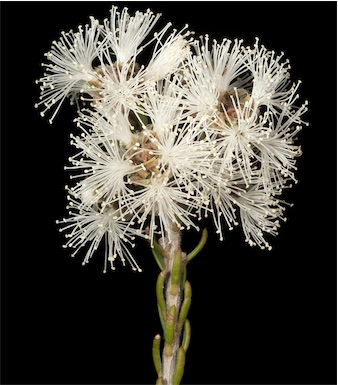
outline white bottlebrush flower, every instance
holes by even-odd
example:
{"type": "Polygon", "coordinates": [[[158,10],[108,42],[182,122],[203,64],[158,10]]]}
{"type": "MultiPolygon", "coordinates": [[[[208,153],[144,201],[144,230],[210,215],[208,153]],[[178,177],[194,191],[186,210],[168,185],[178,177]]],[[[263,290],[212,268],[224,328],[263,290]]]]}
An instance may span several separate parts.
{"type": "Polygon", "coordinates": [[[87,264],[99,246],[103,239],[105,239],[105,258],[103,271],[106,272],[109,264],[112,270],[115,270],[115,262],[118,257],[124,266],[127,261],[134,271],[142,271],[128,248],[135,246],[134,241],[137,232],[130,226],[130,223],[121,219],[121,214],[118,209],[114,208],[114,205],[108,206],[102,211],[95,205],[88,207],[83,207],[81,201],[75,199],[71,190],[69,190],[68,201],[69,216],[57,222],[61,226],[60,231],[65,232],[67,240],[64,246],[76,249],[72,255],[75,256],[82,247],[87,246],[87,251],[83,260],[83,264],[87,264]]]}
{"type": "Polygon", "coordinates": [[[277,107],[279,109],[289,96],[290,89],[289,85],[290,81],[290,66],[288,60],[282,61],[284,53],[281,53],[278,57],[274,51],[270,51],[263,45],[259,45],[259,41],[257,38],[253,49],[249,48],[244,49],[245,64],[252,75],[252,88],[251,93],[257,107],[264,106],[275,112],[277,107]]]}
{"type": "Polygon", "coordinates": [[[79,94],[85,92],[88,86],[88,81],[92,81],[97,76],[93,67],[93,61],[99,56],[100,42],[102,40],[101,31],[101,27],[99,23],[96,19],[90,18],[91,23],[84,26],[79,26],[77,31],[62,32],[62,35],[58,41],[53,41],[51,49],[45,56],[50,62],[42,65],[45,67],[45,75],[36,82],[40,85],[41,92],[40,101],[35,107],[45,106],[40,115],[44,115],[46,111],[52,107],[56,108],[55,109],[49,121],[52,122],[60,107],[63,101],[69,96],[71,103],[77,102],[79,94]]]}
{"type": "Polygon", "coordinates": [[[157,81],[162,79],[178,70],[190,51],[191,40],[187,39],[191,32],[189,31],[183,32],[189,26],[186,26],[182,31],[178,32],[175,29],[164,42],[162,41],[163,33],[155,34],[155,37],[157,41],[151,58],[147,66],[145,73],[145,79],[150,79],[157,81]]]}
{"type": "Polygon", "coordinates": [[[183,71],[183,77],[180,73],[174,77],[175,82],[172,84],[177,88],[177,92],[181,93],[186,103],[189,114],[196,116],[198,120],[205,120],[212,119],[218,111],[219,99],[220,92],[218,88],[216,79],[213,76],[206,65],[200,57],[190,54],[187,58],[183,71]]]}
{"type": "Polygon", "coordinates": [[[280,226],[280,220],[284,220],[284,208],[279,200],[275,196],[266,194],[264,190],[260,188],[259,182],[257,185],[253,185],[250,189],[237,198],[239,204],[240,218],[242,230],[245,236],[245,241],[251,246],[258,246],[263,249],[267,248],[267,249],[271,250],[271,246],[266,239],[266,234],[274,236],[278,235],[278,230],[280,226]]]}
{"type": "Polygon", "coordinates": [[[175,183],[176,187],[186,194],[186,198],[191,201],[193,207],[197,207],[204,206],[208,206],[210,198],[209,199],[211,180],[214,176],[214,171],[211,165],[213,147],[213,143],[201,139],[202,134],[202,130],[199,125],[195,125],[193,120],[188,120],[184,124],[171,126],[168,130],[162,131],[160,135],[151,136],[157,134],[148,133],[151,139],[154,147],[150,152],[156,159],[157,164],[154,172],[168,180],[175,183]]]}
{"type": "MultiPolygon", "coordinates": [[[[133,163],[132,158],[134,155],[127,152],[122,152],[119,140],[121,136],[119,132],[120,127],[116,127],[110,122],[96,115],[90,116],[83,115],[77,122],[82,131],[81,136],[77,136],[71,135],[72,140],[71,142],[78,150],[77,154],[69,159],[72,165],[66,168],[73,171],[72,179],[80,180],[72,190],[75,196],[81,197],[84,206],[89,206],[96,204],[104,210],[105,206],[112,204],[116,200],[120,201],[120,206],[125,196],[134,193],[130,186],[129,177],[143,170],[141,166],[133,163]]],[[[129,126],[124,128],[129,131],[129,126]]],[[[123,117],[119,121],[123,121],[123,117]]]]}
{"type": "Polygon", "coordinates": [[[237,39],[233,41],[224,38],[220,44],[214,39],[211,45],[208,34],[200,39],[200,41],[196,41],[194,46],[196,53],[188,57],[186,63],[183,76],[180,85],[190,113],[207,122],[217,118],[218,112],[222,112],[222,103],[227,93],[235,87],[240,88],[248,82],[250,75],[243,59],[242,41],[237,39]]]}
{"type": "Polygon", "coordinates": [[[262,115],[258,115],[252,98],[248,97],[246,92],[235,88],[227,97],[232,107],[224,107],[229,103],[224,101],[222,105],[223,113],[219,115],[212,125],[212,127],[217,137],[219,155],[223,158],[223,167],[231,172],[232,168],[236,165],[240,171],[246,188],[248,188],[254,175],[257,164],[257,158],[256,145],[266,133],[269,128],[268,124],[266,128],[267,114],[262,115]]]}
{"type": "MultiPolygon", "coordinates": [[[[107,63],[98,70],[98,79],[91,84],[90,93],[91,98],[87,98],[88,101],[93,100],[93,104],[96,109],[100,109],[109,114],[114,114],[115,111],[138,110],[142,104],[144,92],[146,91],[147,85],[144,81],[144,67],[139,65],[134,61],[130,63],[119,65],[106,56],[101,59],[107,63]]],[[[104,50],[103,52],[104,56],[106,53],[104,50]]]]}
{"type": "Polygon", "coordinates": [[[128,260],[135,270],[140,270],[127,246],[132,246],[135,235],[147,237],[153,247],[155,233],[170,241],[166,235],[174,225],[181,229],[197,228],[202,217],[212,217],[219,238],[223,239],[225,226],[230,230],[240,223],[248,244],[270,249],[265,234],[276,235],[284,211],[283,204],[277,197],[296,180],[296,159],[301,153],[296,136],[302,125],[307,104],[297,106],[299,83],[290,83],[289,62],[256,42],[253,47],[244,47],[241,40],[222,39],[221,44],[207,35],[194,42],[186,26],[179,32],[169,22],[158,32],[150,34],[160,16],[149,10],[130,15],[127,8],[112,6],[110,20],[105,19],[102,26],[93,17],[90,24],[74,32],[63,33],[47,55],[46,74],[40,79],[42,114],[51,107],[56,106],[51,121],[65,98],[69,97],[72,102],[88,102],[75,121],[81,134],[71,136],[71,142],[78,150],[70,159],[73,185],[69,190],[69,217],[61,221],[69,239],[67,245],[77,249],[89,244],[85,259],[87,263],[101,241],[105,238],[106,254],[105,271],[109,262],[113,269],[115,259],[128,260]],[[149,56],[146,63],[140,61],[144,56],[140,52],[149,47],[149,56]]]}
{"type": "MultiPolygon", "coordinates": [[[[208,71],[212,80],[217,86],[220,93],[226,92],[231,86],[240,77],[247,72],[247,70],[243,62],[242,49],[242,40],[235,39],[234,41],[227,39],[223,39],[221,43],[219,43],[214,39],[210,47],[210,40],[208,35],[205,36],[201,38],[200,44],[196,44],[196,53],[198,57],[200,57],[205,67],[205,71],[208,71]]],[[[236,87],[240,87],[237,83],[236,87]]]]}
{"type": "MultiPolygon", "coordinates": [[[[166,79],[163,81],[155,83],[150,82],[147,87],[144,97],[144,101],[142,113],[147,119],[148,124],[151,124],[151,129],[156,135],[158,137],[170,130],[174,125],[178,125],[185,122],[183,111],[186,109],[184,101],[171,82],[166,79]]],[[[142,128],[147,128],[144,124],[142,128]]]]}
{"type": "MultiPolygon", "coordinates": [[[[127,214],[133,215],[131,220],[139,226],[139,234],[143,234],[146,230],[152,246],[154,241],[154,235],[158,233],[162,235],[171,230],[173,223],[181,229],[185,228],[189,229],[192,227],[199,229],[196,223],[196,215],[190,211],[198,208],[196,203],[192,200],[190,194],[184,191],[177,184],[175,180],[171,181],[162,175],[154,176],[138,191],[134,194],[129,196],[128,209],[127,214]]],[[[172,241],[169,237],[168,242],[172,241]]]]}
{"type": "Polygon", "coordinates": [[[109,46],[115,56],[115,59],[118,65],[126,64],[133,58],[134,58],[143,50],[146,45],[150,44],[151,40],[146,44],[143,44],[144,40],[149,34],[160,17],[160,14],[155,15],[149,8],[146,12],[137,11],[132,17],[129,13],[128,8],[123,8],[121,12],[116,5],[111,8],[111,14],[110,23],[106,19],[104,23],[109,46]]]}
{"type": "Polygon", "coordinates": [[[307,103],[297,109],[290,115],[289,105],[285,104],[276,123],[270,125],[270,130],[266,131],[266,135],[263,135],[260,141],[256,145],[261,166],[259,172],[260,178],[267,194],[270,194],[274,187],[283,188],[291,179],[295,184],[297,181],[295,173],[297,169],[296,165],[296,161],[302,152],[300,146],[296,144],[297,135],[301,129],[301,116],[307,109],[307,103]]]}
{"type": "Polygon", "coordinates": [[[116,108],[139,110],[146,100],[144,94],[149,87],[153,87],[153,84],[175,71],[188,54],[190,42],[186,38],[191,32],[182,32],[178,33],[174,30],[167,39],[162,43],[162,39],[170,25],[170,23],[159,33],[155,33],[154,38],[157,42],[147,66],[141,65],[136,61],[137,59],[136,55],[131,57],[128,62],[120,62],[116,60],[109,49],[102,50],[100,59],[102,63],[106,63],[99,69],[99,78],[97,82],[93,84],[92,90],[97,108],[102,108],[108,112],[116,108]]]}

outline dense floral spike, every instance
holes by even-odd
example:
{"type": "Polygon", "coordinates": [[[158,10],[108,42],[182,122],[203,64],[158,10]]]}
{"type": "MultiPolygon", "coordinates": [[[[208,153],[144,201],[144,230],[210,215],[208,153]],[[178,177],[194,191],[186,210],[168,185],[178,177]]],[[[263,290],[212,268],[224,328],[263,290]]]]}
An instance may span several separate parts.
{"type": "Polygon", "coordinates": [[[220,43],[206,35],[194,41],[187,25],[178,32],[168,22],[159,32],[151,33],[160,16],[149,10],[130,15],[127,8],[112,6],[110,20],[104,20],[102,26],[95,18],[90,18],[90,24],[62,35],[47,55],[46,74],[40,79],[42,114],[54,105],[52,120],[67,97],[73,102],[86,102],[86,109],[78,112],[77,124],[79,133],[71,135],[71,142],[76,151],[66,169],[70,171],[74,185],[69,188],[69,217],[60,221],[68,239],[67,246],[75,247],[75,253],[85,245],[89,245],[83,261],[88,262],[101,241],[105,239],[106,254],[104,271],[110,265],[114,270],[116,257],[129,262],[134,270],[140,269],[129,250],[136,236],[147,238],[152,246],[156,245],[155,236],[160,235],[170,246],[170,230],[174,225],[180,229],[199,228],[199,221],[205,217],[211,217],[221,241],[226,230],[240,225],[248,245],[271,249],[266,235],[276,236],[287,205],[280,197],[284,190],[296,182],[297,159],[302,153],[296,137],[304,123],[303,118],[308,103],[298,104],[300,82],[292,82],[288,60],[263,46],[257,38],[252,47],[244,46],[242,41],[223,39],[220,43]],[[149,56],[144,55],[145,47],[149,52],[149,56]]]}

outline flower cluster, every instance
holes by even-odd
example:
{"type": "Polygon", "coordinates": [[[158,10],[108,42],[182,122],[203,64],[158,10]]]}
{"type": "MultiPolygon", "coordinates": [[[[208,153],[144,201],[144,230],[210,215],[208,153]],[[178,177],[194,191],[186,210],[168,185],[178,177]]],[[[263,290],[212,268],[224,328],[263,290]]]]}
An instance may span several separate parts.
{"type": "Polygon", "coordinates": [[[169,23],[157,32],[151,33],[160,16],[149,10],[130,15],[127,8],[120,10],[113,5],[110,18],[101,23],[92,17],[88,24],[75,31],[63,32],[59,40],[52,43],[51,50],[46,54],[45,75],[37,81],[41,90],[40,100],[37,106],[43,115],[51,109],[51,123],[65,99],[77,104],[79,113],[75,121],[80,133],[71,136],[71,143],[77,149],[67,168],[72,170],[72,187],[67,186],[69,215],[59,222],[67,238],[66,247],[73,247],[76,253],[83,245],[87,246],[84,263],[88,262],[104,237],[106,247],[105,272],[109,265],[114,270],[116,258],[129,262],[134,270],[141,270],[130,251],[136,237],[146,237],[152,245],[156,234],[164,234],[174,223],[181,229],[198,228],[199,221],[205,217],[212,217],[221,240],[225,230],[240,224],[247,243],[264,248],[271,248],[265,234],[276,235],[284,216],[285,204],[280,198],[283,190],[295,183],[296,159],[302,152],[296,142],[296,136],[303,123],[302,116],[307,109],[306,103],[297,106],[299,83],[291,83],[289,62],[266,48],[257,39],[251,48],[239,40],[210,41],[208,34],[197,41],[186,25],[180,32],[169,23]]]}

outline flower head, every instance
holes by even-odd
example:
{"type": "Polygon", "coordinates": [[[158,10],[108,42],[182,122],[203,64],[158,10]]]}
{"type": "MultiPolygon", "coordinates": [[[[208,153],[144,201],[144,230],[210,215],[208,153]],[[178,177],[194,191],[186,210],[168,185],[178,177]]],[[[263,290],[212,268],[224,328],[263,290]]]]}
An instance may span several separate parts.
{"type": "Polygon", "coordinates": [[[63,33],[61,39],[53,44],[45,74],[41,79],[41,103],[47,108],[56,105],[52,120],[66,97],[87,103],[75,120],[80,133],[71,135],[71,144],[77,149],[66,168],[71,172],[72,187],[68,188],[69,216],[60,222],[68,240],[65,246],[74,247],[76,254],[84,245],[88,246],[83,262],[88,262],[101,242],[105,240],[106,249],[104,271],[108,265],[114,270],[116,258],[129,263],[134,270],[140,269],[130,251],[136,236],[148,239],[153,247],[157,235],[170,244],[170,230],[174,225],[181,229],[199,228],[199,221],[204,217],[211,217],[221,241],[225,230],[240,226],[249,245],[270,249],[266,236],[277,234],[287,203],[279,199],[285,188],[296,182],[296,159],[302,153],[296,137],[304,123],[303,116],[307,109],[307,103],[298,104],[300,82],[292,84],[289,62],[256,41],[253,47],[246,47],[241,40],[223,39],[220,43],[206,35],[198,41],[193,40],[186,26],[179,32],[169,23],[149,38],[150,33],[160,16],[149,10],[130,15],[127,8],[112,6],[110,20],[105,20],[102,25],[92,17],[91,23],[75,32],[63,33]],[[153,45],[146,63],[140,52],[153,45]]]}

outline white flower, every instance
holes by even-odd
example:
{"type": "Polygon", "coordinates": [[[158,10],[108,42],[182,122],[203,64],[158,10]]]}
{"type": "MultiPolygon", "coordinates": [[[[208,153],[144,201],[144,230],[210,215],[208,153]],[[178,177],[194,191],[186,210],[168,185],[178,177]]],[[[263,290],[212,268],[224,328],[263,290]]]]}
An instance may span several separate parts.
{"type": "Polygon", "coordinates": [[[280,108],[283,102],[285,102],[288,97],[290,91],[288,87],[290,76],[289,71],[290,67],[288,59],[282,63],[283,53],[278,56],[277,57],[274,51],[268,51],[264,45],[259,46],[259,41],[257,38],[254,45],[254,49],[248,48],[245,51],[245,63],[253,77],[252,82],[252,89],[251,93],[257,106],[265,106],[274,112],[276,108],[280,108]]]}
{"type": "Polygon", "coordinates": [[[240,172],[247,189],[251,183],[251,179],[255,174],[255,169],[257,166],[257,160],[256,143],[259,143],[269,128],[269,124],[266,128],[267,114],[258,116],[257,111],[253,103],[253,99],[247,97],[246,93],[235,88],[232,93],[228,97],[231,102],[231,107],[227,109],[223,104],[223,114],[219,115],[215,121],[212,127],[218,136],[218,147],[220,156],[223,158],[223,167],[231,172],[235,162],[240,172]]]}
{"type": "Polygon", "coordinates": [[[296,144],[296,136],[301,129],[300,122],[300,116],[307,111],[307,103],[304,103],[300,108],[296,110],[290,115],[289,105],[285,104],[275,125],[271,124],[270,127],[272,129],[266,131],[266,135],[263,135],[260,141],[255,144],[259,151],[260,169],[259,174],[265,190],[269,195],[274,189],[274,185],[278,188],[284,188],[290,179],[297,184],[297,181],[295,173],[297,169],[296,164],[296,159],[302,154],[301,147],[296,144]]]}
{"type": "MultiPolygon", "coordinates": [[[[145,13],[137,11],[134,16],[130,16],[126,7],[122,9],[121,13],[116,5],[111,8],[110,25],[108,21],[104,23],[109,45],[114,55],[115,55],[117,64],[119,65],[128,63],[133,57],[135,58],[144,48],[147,45],[142,45],[144,40],[153,28],[161,15],[159,14],[155,15],[149,8],[145,13]]],[[[168,26],[164,28],[166,29],[170,26],[168,26]]],[[[150,44],[151,40],[147,43],[150,44]]]]}
{"type": "Polygon", "coordinates": [[[175,73],[189,53],[190,49],[189,45],[191,42],[186,39],[190,34],[189,30],[182,35],[182,33],[187,26],[183,30],[178,33],[175,29],[164,42],[161,41],[163,34],[155,34],[157,41],[151,58],[147,66],[145,74],[145,79],[151,79],[155,81],[161,80],[170,74],[175,73]]]}
{"type": "Polygon", "coordinates": [[[42,104],[46,107],[41,113],[42,117],[47,110],[54,106],[55,109],[49,121],[52,122],[62,103],[69,96],[72,103],[77,102],[78,94],[86,91],[88,82],[96,78],[96,74],[93,65],[94,58],[97,58],[100,45],[101,33],[101,27],[96,19],[90,18],[91,24],[84,27],[79,26],[77,31],[63,32],[58,42],[54,40],[50,51],[45,54],[50,63],[42,65],[46,68],[44,76],[36,81],[40,86],[41,93],[40,102],[35,105],[38,109],[42,104]]]}
{"type": "MultiPolygon", "coordinates": [[[[81,136],[70,135],[72,139],[71,143],[80,151],[77,154],[69,159],[73,165],[65,168],[78,172],[71,178],[80,179],[76,186],[72,188],[74,195],[82,198],[83,206],[91,206],[96,203],[103,211],[106,205],[112,205],[117,199],[122,204],[123,199],[129,194],[133,193],[130,184],[129,177],[143,170],[141,166],[132,162],[133,153],[122,152],[119,139],[122,135],[115,135],[115,133],[119,134],[120,127],[115,127],[113,123],[95,115],[91,116],[82,115],[77,121],[83,132],[81,136]]],[[[123,128],[130,132],[129,126],[123,128]]],[[[121,117],[119,122],[124,121],[121,117]]]]}
{"type": "Polygon", "coordinates": [[[280,224],[280,220],[284,220],[283,213],[285,209],[281,204],[281,202],[273,196],[268,195],[257,185],[253,185],[252,187],[239,197],[237,199],[240,205],[240,216],[243,232],[245,236],[245,241],[249,243],[250,246],[258,246],[263,249],[267,248],[271,251],[271,247],[265,237],[265,233],[275,236],[277,235],[280,224]]]}
{"type": "Polygon", "coordinates": [[[200,57],[205,68],[213,82],[217,85],[218,90],[222,93],[226,92],[237,79],[247,71],[246,67],[244,66],[242,54],[242,40],[236,40],[232,41],[228,39],[223,39],[221,43],[219,43],[214,39],[210,48],[209,43],[210,40],[208,35],[201,39],[200,44],[196,44],[197,57],[200,57]]]}
{"type": "Polygon", "coordinates": [[[64,246],[74,248],[75,250],[72,256],[76,255],[80,249],[86,245],[88,246],[87,251],[83,260],[83,264],[87,264],[99,246],[104,237],[106,245],[104,267],[103,271],[106,272],[109,263],[111,269],[115,271],[115,262],[118,257],[124,266],[126,261],[130,264],[133,270],[142,271],[129,250],[129,247],[135,247],[134,242],[136,231],[130,227],[130,223],[121,219],[121,213],[113,205],[102,211],[95,205],[88,207],[83,207],[82,203],[73,197],[73,192],[69,190],[68,201],[69,199],[69,217],[56,222],[62,226],[60,231],[65,232],[68,240],[64,246]]]}
{"type": "Polygon", "coordinates": [[[307,109],[307,103],[298,105],[300,83],[290,83],[289,62],[256,42],[253,47],[244,47],[242,41],[223,39],[220,44],[206,35],[193,43],[186,25],[179,33],[168,24],[145,41],[160,16],[149,10],[129,15],[127,7],[120,10],[113,5],[110,21],[105,20],[102,27],[93,17],[90,24],[76,32],[63,33],[59,42],[54,42],[51,52],[47,56],[51,63],[46,65],[46,74],[41,79],[41,102],[47,109],[55,105],[54,117],[64,99],[69,96],[73,102],[85,101],[87,109],[78,112],[77,124],[80,134],[71,136],[71,143],[77,149],[66,169],[72,171],[71,180],[75,182],[69,190],[69,217],[60,221],[68,239],[66,246],[75,247],[75,253],[85,245],[89,246],[83,261],[87,263],[104,238],[106,247],[105,270],[108,264],[114,269],[117,256],[123,263],[128,260],[134,270],[140,269],[130,253],[128,246],[133,246],[135,236],[148,238],[153,247],[156,234],[170,243],[169,231],[174,224],[181,229],[199,228],[199,220],[211,216],[220,239],[224,238],[225,228],[231,229],[240,224],[248,245],[271,249],[265,235],[276,235],[287,204],[279,199],[284,190],[296,182],[296,158],[302,153],[297,141],[297,134],[304,123],[303,116],[307,109]],[[152,43],[153,48],[145,65],[140,53],[152,43]]]}
{"type": "MultiPolygon", "coordinates": [[[[152,127],[151,129],[155,132],[158,137],[170,130],[174,125],[178,125],[184,122],[184,114],[183,114],[185,107],[184,101],[178,93],[176,88],[172,86],[172,83],[168,81],[164,81],[156,83],[150,83],[146,90],[144,97],[144,103],[142,112],[147,118],[152,127]]],[[[146,128],[145,124],[143,128],[146,128]]]]}
{"type": "MultiPolygon", "coordinates": [[[[173,224],[177,225],[180,229],[193,227],[199,229],[195,222],[196,220],[196,214],[192,213],[192,209],[198,209],[197,205],[191,198],[190,194],[182,190],[177,184],[175,180],[170,181],[166,178],[162,176],[153,176],[149,183],[141,187],[144,187],[134,194],[129,196],[128,208],[131,210],[129,214],[133,213],[132,221],[137,223],[139,227],[139,235],[148,228],[147,232],[152,246],[154,241],[154,234],[158,232],[159,234],[163,235],[172,228],[173,224]]],[[[169,237],[168,242],[172,240],[169,237]]]]}
{"type": "MultiPolygon", "coordinates": [[[[150,152],[157,160],[157,165],[155,171],[164,178],[175,183],[176,186],[185,194],[188,200],[192,202],[193,207],[198,207],[201,205],[208,205],[209,201],[210,187],[210,180],[214,175],[214,171],[211,165],[211,159],[213,148],[213,144],[201,139],[202,131],[201,127],[192,120],[188,119],[186,123],[173,125],[165,131],[162,131],[160,135],[152,136],[156,134],[156,129],[153,134],[149,132],[149,136],[152,140],[154,147],[150,152]]],[[[188,208],[188,203],[185,204],[188,208]]]]}
{"type": "Polygon", "coordinates": [[[225,38],[220,44],[214,39],[210,48],[210,38],[207,34],[194,44],[196,55],[190,55],[187,59],[181,84],[180,85],[189,110],[192,115],[197,116],[199,120],[204,119],[206,124],[216,118],[218,113],[222,111],[222,105],[225,96],[229,91],[235,87],[239,88],[246,84],[250,76],[246,65],[243,60],[243,56],[242,41],[237,39],[233,42],[225,38]]]}
{"type": "Polygon", "coordinates": [[[101,109],[106,113],[114,114],[117,111],[126,111],[130,109],[138,110],[142,104],[144,92],[146,91],[147,86],[144,82],[144,66],[139,67],[136,62],[118,65],[109,59],[108,60],[107,64],[101,67],[98,74],[98,80],[91,84],[91,94],[95,108],[101,109]]]}
{"type": "Polygon", "coordinates": [[[173,83],[184,99],[190,114],[197,117],[198,120],[205,120],[212,119],[218,111],[219,97],[220,92],[218,88],[217,83],[208,69],[207,65],[201,60],[201,58],[191,54],[187,57],[186,64],[183,70],[183,78],[179,75],[175,76],[175,83],[173,83]]]}

